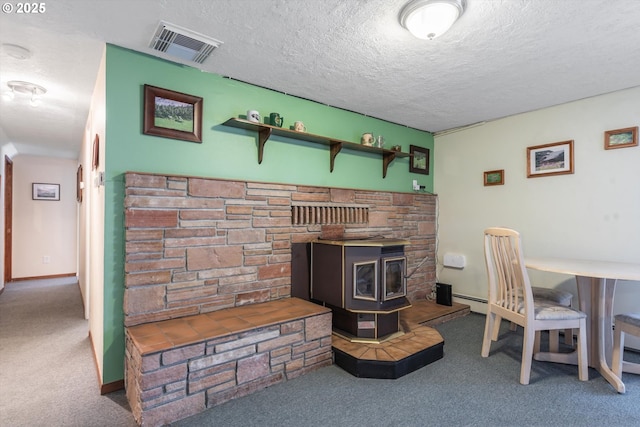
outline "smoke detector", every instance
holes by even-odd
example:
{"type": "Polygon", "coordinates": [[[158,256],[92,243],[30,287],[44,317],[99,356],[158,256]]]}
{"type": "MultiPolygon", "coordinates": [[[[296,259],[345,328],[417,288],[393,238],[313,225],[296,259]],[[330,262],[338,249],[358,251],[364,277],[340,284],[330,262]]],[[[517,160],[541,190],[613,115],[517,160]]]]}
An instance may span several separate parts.
{"type": "Polygon", "coordinates": [[[150,46],[152,49],[183,60],[190,61],[201,64],[207,59],[214,50],[220,46],[223,42],[178,26],[176,25],[161,21],[151,41],[150,46]]]}

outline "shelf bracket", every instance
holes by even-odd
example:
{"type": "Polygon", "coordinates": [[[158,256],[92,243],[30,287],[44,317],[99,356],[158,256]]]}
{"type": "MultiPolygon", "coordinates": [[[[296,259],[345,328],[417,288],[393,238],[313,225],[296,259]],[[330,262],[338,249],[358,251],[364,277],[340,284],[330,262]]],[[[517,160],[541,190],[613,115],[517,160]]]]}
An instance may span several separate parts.
{"type": "Polygon", "coordinates": [[[393,152],[385,151],[383,154],[383,179],[386,178],[387,170],[389,164],[395,159],[397,153],[393,152]]]}
{"type": "Polygon", "coordinates": [[[266,142],[269,138],[271,136],[272,130],[271,128],[261,127],[258,131],[258,163],[261,164],[263,159],[263,156],[264,146],[266,142]]]}
{"type": "Polygon", "coordinates": [[[334,168],[335,159],[337,155],[341,150],[343,146],[343,143],[339,141],[331,140],[330,143],[330,172],[333,172],[334,168]]]}

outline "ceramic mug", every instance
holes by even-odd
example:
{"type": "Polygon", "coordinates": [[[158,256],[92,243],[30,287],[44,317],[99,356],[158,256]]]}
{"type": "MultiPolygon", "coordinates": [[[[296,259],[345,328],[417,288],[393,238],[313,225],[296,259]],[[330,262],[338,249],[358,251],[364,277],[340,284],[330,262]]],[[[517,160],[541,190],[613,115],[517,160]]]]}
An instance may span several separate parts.
{"type": "Polygon", "coordinates": [[[374,133],[364,133],[361,138],[361,144],[367,146],[373,146],[375,138],[373,134],[374,133]]]}
{"type": "Polygon", "coordinates": [[[294,130],[300,132],[306,132],[306,128],[303,122],[301,121],[298,121],[294,122],[294,130]]]}
{"type": "Polygon", "coordinates": [[[253,122],[259,123],[261,121],[261,117],[259,112],[255,110],[248,110],[247,113],[247,120],[253,122]]]}
{"type": "Polygon", "coordinates": [[[274,126],[281,127],[282,127],[283,122],[284,118],[278,113],[271,113],[270,116],[270,124],[274,126]]]}

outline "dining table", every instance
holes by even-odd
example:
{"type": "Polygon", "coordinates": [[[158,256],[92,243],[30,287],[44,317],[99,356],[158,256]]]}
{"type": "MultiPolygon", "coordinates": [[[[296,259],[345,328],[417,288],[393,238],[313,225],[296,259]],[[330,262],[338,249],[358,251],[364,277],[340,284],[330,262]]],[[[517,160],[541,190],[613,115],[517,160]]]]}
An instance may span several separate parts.
{"type": "MultiPolygon", "coordinates": [[[[575,276],[577,283],[579,309],[587,314],[587,349],[589,365],[597,371],[615,388],[618,393],[625,393],[625,388],[622,379],[613,372],[610,366],[613,342],[613,308],[615,288],[618,280],[624,280],[640,282],[640,263],[559,258],[525,258],[525,264],[528,269],[571,275],[575,276]]],[[[577,352],[563,353],[541,352],[534,355],[535,360],[572,364],[577,364],[577,352]]],[[[623,372],[631,372],[629,363],[623,363],[623,372]]]]}

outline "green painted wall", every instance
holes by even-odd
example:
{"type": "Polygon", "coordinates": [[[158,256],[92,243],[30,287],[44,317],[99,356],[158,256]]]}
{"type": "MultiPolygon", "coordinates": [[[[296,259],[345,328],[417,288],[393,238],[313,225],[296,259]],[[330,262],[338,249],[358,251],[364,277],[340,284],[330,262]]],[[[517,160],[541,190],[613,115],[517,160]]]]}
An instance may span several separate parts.
{"type": "Polygon", "coordinates": [[[384,135],[387,146],[399,144],[406,153],[411,145],[429,148],[433,159],[433,138],[431,134],[283,94],[113,46],[108,44],[106,52],[106,84],[105,187],[106,207],[105,211],[104,334],[104,362],[103,383],[109,383],[123,379],[124,338],[122,308],[124,283],[124,172],[133,171],[334,187],[410,192],[412,179],[416,179],[429,191],[433,191],[433,161],[430,175],[409,173],[409,158],[396,159],[389,166],[386,179],[382,179],[382,161],[379,155],[344,150],[337,156],[333,173],[329,172],[329,147],[274,136],[266,143],[263,162],[257,165],[256,133],[220,125],[227,119],[244,115],[248,109],[256,109],[264,116],[276,111],[284,116],[286,128],[298,120],[304,121],[308,132],[359,143],[360,135],[365,132],[384,135]],[[195,143],[146,135],[142,134],[143,88],[145,84],[203,97],[203,143],[195,143]]]}

